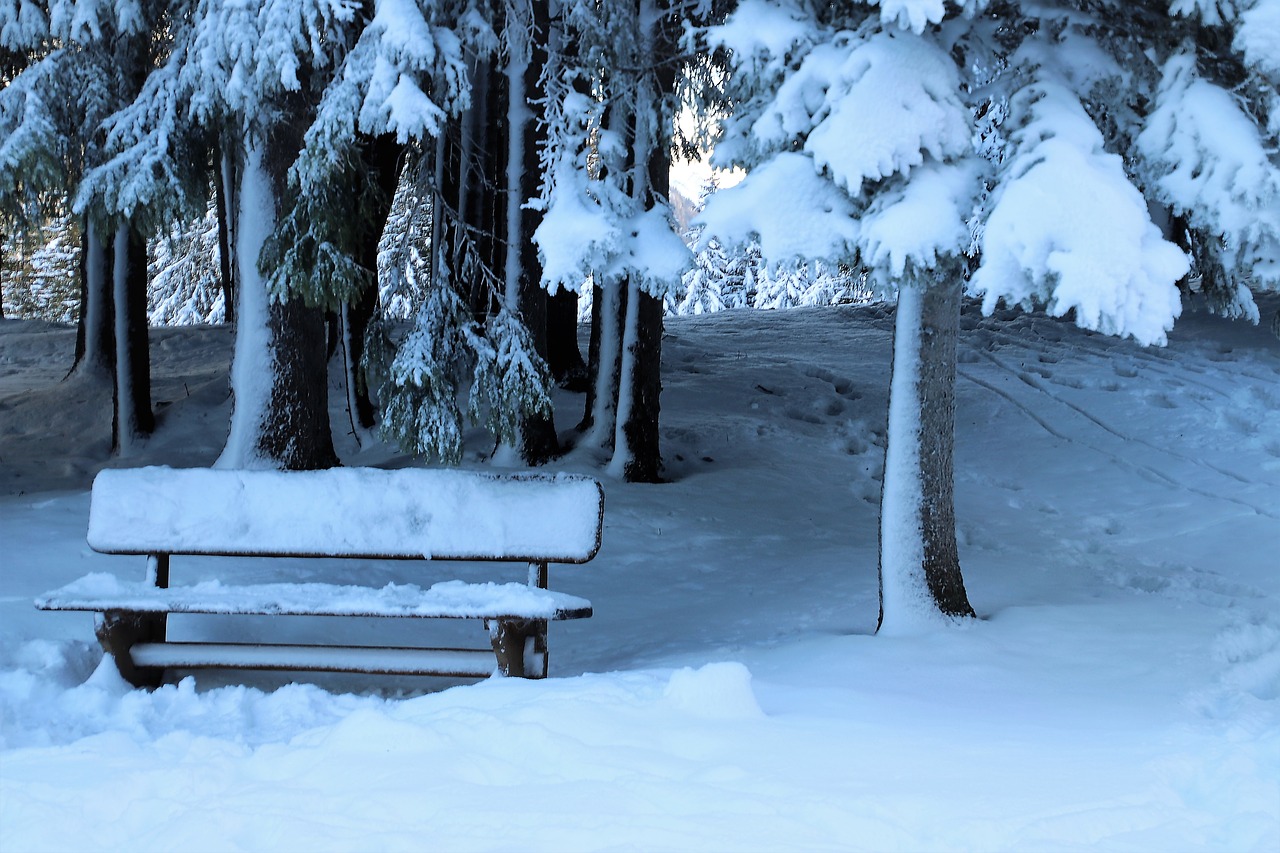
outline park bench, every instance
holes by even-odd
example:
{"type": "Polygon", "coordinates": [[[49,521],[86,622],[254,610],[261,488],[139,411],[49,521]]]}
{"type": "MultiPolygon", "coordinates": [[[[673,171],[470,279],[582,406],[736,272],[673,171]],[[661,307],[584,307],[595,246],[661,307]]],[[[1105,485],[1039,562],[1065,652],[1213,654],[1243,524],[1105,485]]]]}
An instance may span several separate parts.
{"type": "MultiPolygon", "coordinates": [[[[152,468],[101,471],[93,485],[88,533],[89,546],[99,553],[146,556],[146,576],[139,582],[124,581],[111,574],[92,574],[37,599],[40,610],[96,612],[96,635],[125,678],[136,686],[159,686],[167,669],[223,668],[482,677],[494,674],[540,678],[548,674],[547,623],[592,616],[590,601],[547,589],[549,563],[587,563],[599,550],[603,518],[603,492],[597,480],[578,475],[495,475],[457,470],[337,468],[318,472],[152,468]],[[180,642],[167,637],[169,614],[481,619],[489,634],[489,648],[469,649],[242,642],[180,642]],[[213,577],[195,577],[171,587],[170,558],[174,556],[415,560],[438,575],[441,561],[527,563],[527,582],[469,582],[443,577],[427,589],[415,584],[389,584],[383,587],[283,581],[230,586],[213,577]]],[[[194,561],[206,574],[218,561],[194,561]]]]}

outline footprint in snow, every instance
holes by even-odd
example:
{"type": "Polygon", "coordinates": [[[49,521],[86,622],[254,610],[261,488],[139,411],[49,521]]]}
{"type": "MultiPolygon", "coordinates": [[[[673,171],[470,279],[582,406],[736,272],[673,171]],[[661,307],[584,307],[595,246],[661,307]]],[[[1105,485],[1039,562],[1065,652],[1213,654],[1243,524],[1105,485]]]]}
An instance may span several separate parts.
{"type": "Polygon", "coordinates": [[[850,400],[856,400],[861,397],[856,391],[852,380],[838,375],[827,369],[815,366],[810,366],[802,370],[803,375],[830,384],[837,395],[850,400]]]}
{"type": "Polygon", "coordinates": [[[1162,393],[1149,394],[1145,399],[1148,405],[1153,407],[1171,410],[1179,408],[1177,402],[1167,395],[1162,393]]]}

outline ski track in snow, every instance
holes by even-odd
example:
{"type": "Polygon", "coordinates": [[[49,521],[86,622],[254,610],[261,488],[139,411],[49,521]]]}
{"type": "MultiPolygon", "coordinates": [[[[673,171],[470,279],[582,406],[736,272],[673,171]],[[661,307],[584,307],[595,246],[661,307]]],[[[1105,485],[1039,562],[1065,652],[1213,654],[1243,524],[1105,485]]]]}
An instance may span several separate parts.
{"type": "MultiPolygon", "coordinates": [[[[424,849],[1142,849],[1274,850],[1280,843],[1280,525],[1280,343],[1255,327],[1187,315],[1166,350],[1145,350],[1041,315],[963,316],[957,396],[957,516],[966,583],[982,621],[906,638],[874,637],[878,511],[893,308],[874,305],[822,311],[738,312],[669,321],[664,343],[663,442],[671,484],[627,487],[607,480],[605,546],[591,565],[553,567],[552,587],[593,600],[595,617],[552,628],[552,678],[545,682],[429,682],[318,676],[293,686],[278,674],[208,674],[149,693],[127,690],[100,660],[88,616],[34,612],[32,597],[94,570],[136,580],[139,561],[92,554],[84,544],[88,481],[105,457],[94,401],[60,381],[75,331],[6,320],[0,327],[0,724],[0,849],[424,849]]],[[[207,465],[218,455],[227,424],[226,329],[155,330],[159,431],[130,463],[207,465]]],[[[284,580],[372,584],[424,581],[426,566],[310,560],[271,567],[284,580]]],[[[235,629],[244,638],[360,637],[367,621],[343,627],[248,620],[235,629]]],[[[396,467],[411,460],[335,435],[348,462],[396,467]]],[[[261,581],[265,570],[253,561],[222,561],[226,582],[261,581]]],[[[562,393],[556,402],[562,428],[575,420],[582,398],[562,393]]],[[[476,433],[466,462],[479,466],[486,442],[476,433]]],[[[485,643],[476,626],[456,626],[466,644],[485,643]]],[[[174,628],[196,635],[216,628],[194,619],[174,628]]],[[[562,468],[591,473],[593,460],[570,458],[562,468]]],[[[176,582],[203,569],[175,561],[176,582]]]]}
{"type": "MultiPolygon", "coordinates": [[[[964,351],[997,367],[1043,395],[1034,401],[1025,401],[990,380],[977,377],[971,369],[959,368],[959,376],[1006,400],[1056,438],[1083,446],[1155,482],[1187,490],[1204,497],[1236,504],[1268,518],[1280,520],[1279,512],[1229,493],[1240,485],[1258,486],[1258,481],[1207,460],[1178,451],[1168,443],[1158,444],[1133,431],[1119,429],[1084,405],[1067,398],[1067,392],[1082,390],[1082,383],[1057,379],[1066,350],[1056,341],[1050,342],[1053,348],[1040,353],[1036,361],[1053,366],[1013,367],[989,349],[992,341],[1002,341],[1007,346],[1022,347],[1022,342],[1007,332],[971,329],[969,339],[962,337],[964,351]],[[1132,463],[1118,452],[1105,449],[1098,439],[1073,434],[1052,424],[1053,413],[1043,406],[1045,399],[1077,414],[1125,446],[1140,445],[1154,452],[1161,461],[1160,466],[1132,463]],[[1185,479],[1163,471],[1171,462],[1200,467],[1234,482],[1216,490],[1205,490],[1185,484],[1185,479]],[[1062,390],[1054,390],[1049,383],[1059,384],[1062,390]]],[[[1105,362],[1117,375],[1134,380],[1139,371],[1130,365],[1133,360],[1147,361],[1141,369],[1171,376],[1166,367],[1169,358],[1130,345],[1121,355],[1116,344],[1109,342],[1100,347],[1080,346],[1078,341],[1071,354],[1105,362]]],[[[1263,388],[1249,388],[1259,404],[1271,410],[1272,436],[1280,436],[1280,403],[1263,388]]],[[[1161,409],[1176,409],[1181,405],[1166,392],[1142,391],[1146,400],[1161,409]]],[[[1246,436],[1260,431],[1262,424],[1232,419],[1228,413],[1227,424],[1246,436]]],[[[1220,403],[1230,402],[1230,391],[1198,381],[1196,385],[1214,394],[1220,403]]],[[[1219,375],[1234,374],[1234,378],[1261,381],[1257,375],[1240,368],[1218,371],[1219,375]]],[[[1215,412],[1203,399],[1190,398],[1206,411],[1215,412]]],[[[1120,387],[1104,384],[1103,390],[1118,391],[1120,387]]],[[[1267,451],[1277,456],[1276,448],[1268,444],[1267,451]]],[[[1170,384],[1175,388],[1184,384],[1176,379],[1170,384]]],[[[973,359],[961,359],[962,363],[971,364],[973,359]]],[[[1108,340],[1097,336],[1088,341],[1108,340]]]]}

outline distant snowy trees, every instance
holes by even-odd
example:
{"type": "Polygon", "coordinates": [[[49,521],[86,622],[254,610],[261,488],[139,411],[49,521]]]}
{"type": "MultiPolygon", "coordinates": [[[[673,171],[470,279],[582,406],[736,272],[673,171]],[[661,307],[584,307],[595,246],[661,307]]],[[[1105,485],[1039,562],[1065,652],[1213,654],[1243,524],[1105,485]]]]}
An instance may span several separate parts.
{"type": "Polygon", "coordinates": [[[957,555],[951,487],[956,317],[962,288],[983,298],[983,306],[1039,304],[1086,327],[1158,345],[1181,311],[1180,289],[1205,293],[1218,311],[1257,318],[1249,293],[1280,285],[1276,135],[1279,6],[1274,0],[1113,4],[911,0],[828,4],[797,0],[743,0],[723,24],[706,31],[704,44],[727,55],[726,95],[734,110],[715,138],[715,163],[750,170],[742,184],[713,195],[701,219],[707,240],[757,241],[767,263],[820,259],[867,268],[878,287],[899,299],[881,531],[882,628],[895,631],[933,618],[929,614],[970,615],[957,555]]]}
{"type": "MultiPolygon", "coordinates": [[[[681,317],[718,311],[749,308],[767,310],[829,306],[870,301],[872,294],[863,272],[820,260],[799,262],[771,267],[762,260],[759,248],[754,242],[730,251],[713,237],[700,242],[695,253],[693,268],[682,276],[680,287],[667,295],[665,301],[667,312],[681,317]]],[[[695,231],[692,237],[697,244],[699,231],[695,231]]]]}

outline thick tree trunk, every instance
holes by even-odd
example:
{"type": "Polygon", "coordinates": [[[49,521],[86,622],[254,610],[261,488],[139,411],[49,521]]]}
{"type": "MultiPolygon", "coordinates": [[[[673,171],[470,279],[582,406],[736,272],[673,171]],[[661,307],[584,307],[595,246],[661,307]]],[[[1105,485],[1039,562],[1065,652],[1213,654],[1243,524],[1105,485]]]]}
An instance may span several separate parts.
{"type": "MultiPolygon", "coordinates": [[[[534,350],[545,362],[548,354],[547,322],[548,314],[547,294],[541,285],[541,267],[533,237],[540,222],[540,213],[524,208],[525,202],[538,194],[540,179],[539,148],[545,133],[540,116],[542,93],[539,82],[546,63],[550,20],[547,0],[532,0],[528,21],[507,21],[508,26],[528,27],[527,56],[510,58],[507,71],[508,137],[505,204],[505,272],[508,308],[515,310],[530,333],[534,350]]],[[[553,414],[525,413],[520,422],[519,455],[526,465],[542,465],[560,453],[553,414]]]]}
{"type": "Polygon", "coordinates": [[[281,182],[274,180],[265,156],[256,143],[249,141],[240,173],[236,227],[237,245],[238,320],[232,374],[234,401],[229,438],[217,465],[226,468],[316,469],[338,465],[328,421],[327,378],[323,311],[293,299],[282,304],[270,302],[258,262],[261,249],[276,220],[281,182]]]}
{"type": "Polygon", "coordinates": [[[629,328],[626,335],[630,370],[626,378],[628,385],[626,414],[619,413],[620,428],[629,454],[622,464],[622,477],[629,482],[660,482],[662,465],[660,449],[659,422],[661,383],[660,370],[663,317],[661,300],[635,287],[627,298],[636,302],[633,316],[628,304],[628,327],[634,321],[634,335],[629,328]]]}
{"type": "Polygon", "coordinates": [[[936,621],[939,614],[956,617],[975,615],[966,594],[958,558],[953,495],[956,352],[962,274],[958,264],[945,262],[937,272],[904,282],[899,294],[890,395],[888,437],[881,509],[880,574],[881,608],[878,630],[889,632],[909,631],[936,621]]]}
{"type": "Polygon", "coordinates": [[[264,423],[259,439],[259,455],[272,460],[282,468],[294,470],[326,468],[340,464],[333,446],[328,411],[327,365],[324,331],[324,313],[322,309],[305,306],[298,298],[282,303],[273,303],[269,309],[269,324],[273,333],[274,366],[268,417],[264,423]]]}
{"type": "Polygon", "coordinates": [[[578,294],[562,288],[555,295],[547,297],[547,362],[554,378],[561,387],[574,392],[583,392],[589,390],[588,367],[582,355],[578,341],[578,294]]]}
{"type": "Polygon", "coordinates": [[[129,222],[117,227],[113,249],[113,269],[115,377],[115,412],[112,448],[124,456],[129,453],[135,440],[150,434],[154,430],[155,420],[151,405],[149,337],[147,311],[147,249],[145,239],[134,230],[129,222]]]}
{"type": "Polygon", "coordinates": [[[74,362],[69,375],[92,376],[105,379],[111,376],[115,360],[114,345],[113,296],[111,251],[99,229],[90,217],[86,217],[82,233],[82,246],[80,272],[81,284],[81,305],[74,362]]]}

